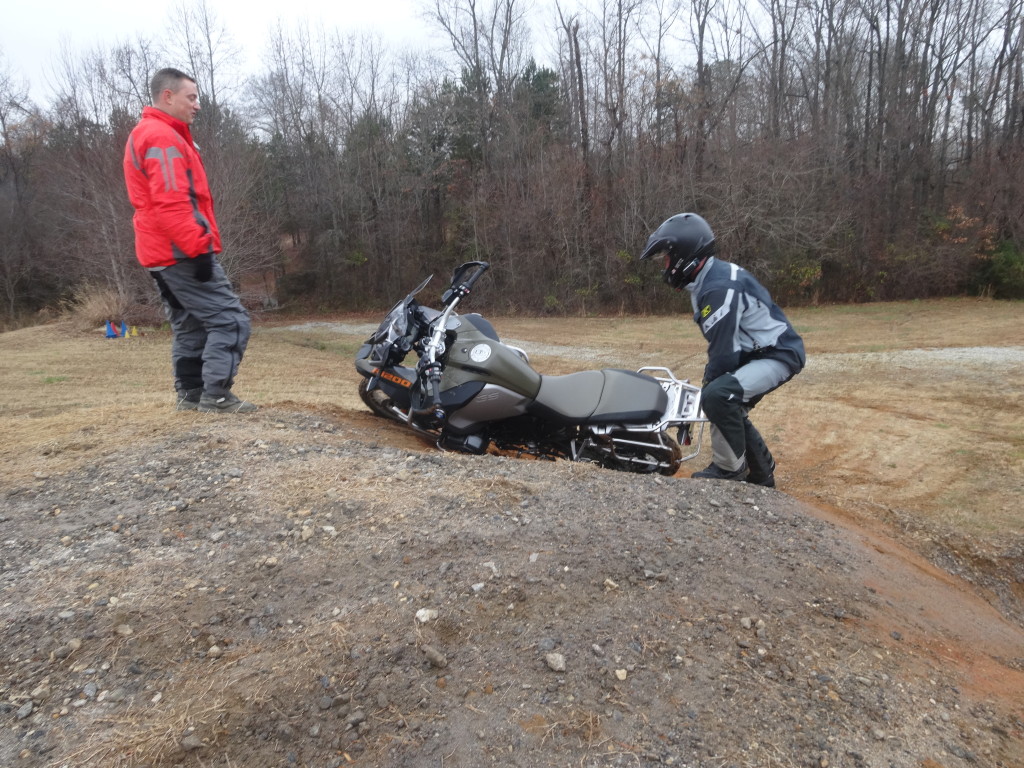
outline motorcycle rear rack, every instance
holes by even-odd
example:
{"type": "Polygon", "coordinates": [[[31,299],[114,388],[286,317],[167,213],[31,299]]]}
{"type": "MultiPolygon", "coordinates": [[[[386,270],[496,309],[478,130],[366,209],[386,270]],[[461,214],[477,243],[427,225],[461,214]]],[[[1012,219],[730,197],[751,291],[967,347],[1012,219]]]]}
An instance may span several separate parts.
{"type": "Polygon", "coordinates": [[[676,378],[671,370],[664,367],[647,366],[640,368],[637,372],[654,378],[668,394],[670,400],[662,427],[664,428],[678,422],[708,422],[701,409],[701,388],[689,383],[689,380],[681,380],[676,378]]]}
{"type": "Polygon", "coordinates": [[[681,458],[683,462],[694,458],[700,453],[705,427],[708,421],[701,408],[701,388],[691,384],[688,380],[679,380],[669,368],[658,366],[646,366],[641,368],[637,372],[655,379],[662,387],[668,396],[669,401],[661,420],[655,423],[643,425],[619,426],[614,431],[662,432],[674,427],[679,429],[677,441],[681,446],[692,446],[692,451],[681,458]],[[696,424],[700,425],[695,435],[692,426],[696,424]]]}
{"type": "Polygon", "coordinates": [[[692,451],[681,458],[683,462],[694,458],[700,453],[705,426],[709,421],[702,411],[701,396],[701,388],[691,384],[688,379],[679,380],[669,368],[657,366],[646,366],[638,369],[638,373],[650,376],[660,384],[669,397],[669,405],[663,418],[657,429],[667,429],[674,426],[679,428],[678,441],[680,445],[692,446],[692,451]],[[692,427],[695,423],[701,425],[694,435],[692,427]]]}
{"type": "Polygon", "coordinates": [[[650,434],[659,434],[673,428],[679,429],[676,441],[681,445],[689,446],[691,451],[679,460],[685,462],[695,458],[699,453],[708,418],[700,409],[700,387],[695,387],[687,380],[679,379],[667,368],[648,366],[636,371],[655,380],[669,396],[669,403],[661,420],[647,424],[610,424],[590,427],[595,435],[611,436],[615,442],[625,445],[645,445],[649,442],[634,442],[626,437],[627,433],[650,434]],[[696,423],[701,425],[694,435],[693,427],[696,423]]]}

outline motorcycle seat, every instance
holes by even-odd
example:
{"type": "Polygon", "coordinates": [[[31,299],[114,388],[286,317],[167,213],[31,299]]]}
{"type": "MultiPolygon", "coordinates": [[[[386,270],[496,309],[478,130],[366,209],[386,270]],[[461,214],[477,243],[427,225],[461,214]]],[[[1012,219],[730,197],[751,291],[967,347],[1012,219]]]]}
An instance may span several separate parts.
{"type": "Polygon", "coordinates": [[[570,425],[619,423],[644,424],[660,421],[668,405],[668,397],[661,385],[651,377],[625,370],[615,369],[603,369],[598,371],[587,371],[559,376],[542,376],[540,389],[530,410],[551,420],[570,425]]]}

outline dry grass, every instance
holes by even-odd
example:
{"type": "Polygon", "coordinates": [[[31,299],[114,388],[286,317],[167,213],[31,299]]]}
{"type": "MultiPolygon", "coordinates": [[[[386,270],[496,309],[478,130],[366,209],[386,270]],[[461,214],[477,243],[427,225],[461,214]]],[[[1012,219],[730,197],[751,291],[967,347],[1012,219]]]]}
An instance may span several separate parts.
{"type": "MultiPolygon", "coordinates": [[[[912,536],[965,536],[985,547],[1024,536],[1024,513],[1019,506],[1024,475],[1024,419],[1019,382],[1024,304],[963,300],[793,310],[790,315],[807,342],[811,363],[806,371],[756,409],[754,417],[778,457],[780,488],[825,509],[900,526],[912,536]],[[959,357],[913,351],[993,346],[997,353],[959,357]]],[[[122,597],[122,606],[111,612],[102,636],[76,664],[116,658],[128,641],[115,631],[122,622],[132,626],[132,652],[181,661],[175,675],[162,683],[160,700],[140,697],[124,710],[104,710],[89,726],[92,735],[67,764],[84,765],[166,764],[179,758],[181,738],[189,732],[212,746],[250,717],[252,730],[273,728],[273,701],[282,682],[275,669],[287,664],[291,681],[314,681],[322,672],[323,648],[340,657],[361,640],[359,630],[333,618],[309,626],[297,648],[292,635],[239,645],[214,666],[204,663],[186,617],[155,621],[168,597],[204,603],[212,586],[184,578],[168,580],[167,573],[189,574],[187,566],[160,559],[109,572],[92,571],[76,583],[55,570],[22,595],[28,605],[87,604],[89,595],[122,597]]],[[[85,332],[66,322],[0,334],[0,424],[5,438],[0,447],[6,488],[32,483],[41,465],[52,475],[91,465],[124,446],[179,436],[195,440],[206,415],[174,412],[169,370],[170,333],[147,328],[139,338],[108,340],[94,327],[85,332]]],[[[310,435],[274,427],[290,411],[314,412],[388,445],[431,451],[428,445],[368,415],[358,398],[352,358],[364,335],[325,328],[294,330],[280,322],[258,325],[239,378],[238,393],[265,406],[261,428],[274,431],[274,442],[308,441],[310,435]]],[[[536,347],[533,364],[546,374],[599,366],[667,365],[681,376],[700,380],[705,346],[688,317],[569,319],[497,318],[493,324],[504,336],[536,347]]],[[[285,520],[298,520],[306,510],[305,487],[343,487],[402,517],[403,487],[371,465],[356,466],[333,454],[311,458],[285,483],[266,484],[267,503],[285,520]]],[[[521,725],[546,740],[567,739],[605,751],[600,716],[580,708],[559,721],[529,720],[521,725]]],[[[464,499],[470,508],[514,507],[521,496],[540,491],[497,479],[492,485],[465,489],[464,499]]],[[[228,427],[218,437],[218,446],[242,454],[242,440],[228,427]]],[[[373,324],[375,317],[345,318],[347,326],[373,324]]],[[[683,468],[683,475],[704,464],[704,456],[683,468]]],[[[365,633],[389,623],[379,615],[365,633]]],[[[574,464],[581,473],[600,470],[574,464]]]]}
{"type": "MultiPolygon", "coordinates": [[[[807,370],[757,408],[753,416],[779,459],[780,486],[799,497],[863,516],[927,521],[928,526],[953,527],[984,538],[1024,530],[1019,504],[1024,474],[1024,418],[1019,383],[1024,303],[974,300],[945,300],[797,309],[788,313],[807,343],[810,360],[807,370]],[[1002,347],[992,356],[948,357],[933,351],[951,347],[1002,347]]],[[[174,413],[169,368],[169,333],[147,328],[139,338],[107,340],[97,328],[84,333],[68,322],[1,334],[0,418],[6,438],[0,450],[9,484],[29,480],[41,454],[52,472],[78,466],[127,441],[179,428],[197,415],[174,413]]],[[[705,345],[687,316],[581,319],[491,318],[504,337],[537,347],[531,361],[543,373],[562,373],[589,367],[667,365],[683,378],[701,379],[705,345]]],[[[367,419],[356,393],[356,375],[351,360],[364,334],[323,327],[295,331],[279,321],[274,326],[258,324],[236,387],[241,395],[267,406],[318,411],[333,419],[367,419]]],[[[390,429],[385,439],[416,446],[418,442],[390,429]]],[[[375,317],[344,318],[349,327],[375,323],[375,317]]],[[[701,456],[682,470],[685,475],[705,460],[701,456]]]]}

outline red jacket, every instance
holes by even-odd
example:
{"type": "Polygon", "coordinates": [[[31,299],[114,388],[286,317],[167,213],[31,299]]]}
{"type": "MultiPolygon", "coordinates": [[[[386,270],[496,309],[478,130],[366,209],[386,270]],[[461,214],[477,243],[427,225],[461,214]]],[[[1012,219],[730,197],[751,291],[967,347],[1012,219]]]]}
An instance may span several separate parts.
{"type": "Polygon", "coordinates": [[[140,120],[128,139],[123,164],[129,199],[135,209],[133,221],[136,238],[136,254],[140,263],[147,268],[168,266],[203,253],[221,251],[221,243],[206,175],[198,152],[193,143],[189,126],[155,107],[145,107],[140,120]]]}

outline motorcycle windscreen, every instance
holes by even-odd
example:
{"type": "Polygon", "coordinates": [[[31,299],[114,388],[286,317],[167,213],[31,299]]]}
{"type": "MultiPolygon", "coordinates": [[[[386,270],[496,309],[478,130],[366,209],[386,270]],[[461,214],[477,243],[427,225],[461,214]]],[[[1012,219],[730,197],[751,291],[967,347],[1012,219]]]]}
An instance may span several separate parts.
{"type": "Polygon", "coordinates": [[[365,359],[377,365],[385,366],[389,364],[389,359],[394,343],[407,335],[409,331],[410,309],[414,302],[414,298],[430,281],[432,277],[427,277],[420,285],[392,308],[385,317],[372,336],[366,342],[371,348],[365,359]]]}
{"type": "Polygon", "coordinates": [[[376,365],[384,366],[388,364],[388,357],[394,342],[405,336],[408,330],[408,308],[407,299],[396,304],[390,311],[367,342],[371,348],[365,359],[376,365]]]}

